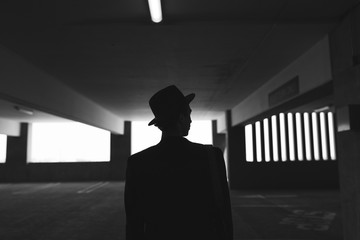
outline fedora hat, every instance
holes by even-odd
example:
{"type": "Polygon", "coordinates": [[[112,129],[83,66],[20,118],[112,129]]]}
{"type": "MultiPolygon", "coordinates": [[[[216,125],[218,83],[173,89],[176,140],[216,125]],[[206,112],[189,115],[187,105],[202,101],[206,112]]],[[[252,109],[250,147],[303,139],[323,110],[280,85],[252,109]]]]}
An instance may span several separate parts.
{"type": "Polygon", "coordinates": [[[150,121],[148,125],[155,125],[161,122],[165,122],[173,119],[179,115],[181,108],[187,105],[194,99],[195,95],[196,94],[192,93],[186,96],[174,85],[171,85],[161,90],[156,93],[150,98],[149,103],[151,109],[155,117],[152,121],[150,121]]]}

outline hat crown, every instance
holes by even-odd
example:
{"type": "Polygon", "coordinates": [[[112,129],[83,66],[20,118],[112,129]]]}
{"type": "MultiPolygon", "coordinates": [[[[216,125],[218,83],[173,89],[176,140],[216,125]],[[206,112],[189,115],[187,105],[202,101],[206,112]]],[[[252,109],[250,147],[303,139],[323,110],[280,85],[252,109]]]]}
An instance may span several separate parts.
{"type": "Polygon", "coordinates": [[[149,124],[150,125],[158,123],[160,121],[167,121],[176,117],[180,113],[180,109],[188,104],[194,97],[194,93],[186,97],[183,94],[175,85],[171,85],[161,90],[156,93],[150,98],[149,103],[151,109],[155,117],[149,124]]]}

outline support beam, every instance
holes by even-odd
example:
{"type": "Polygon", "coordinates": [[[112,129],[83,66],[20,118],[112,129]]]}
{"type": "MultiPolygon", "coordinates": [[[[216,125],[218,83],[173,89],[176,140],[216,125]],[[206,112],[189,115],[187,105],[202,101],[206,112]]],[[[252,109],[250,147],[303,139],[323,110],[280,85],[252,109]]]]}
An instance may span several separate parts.
{"type": "Polygon", "coordinates": [[[225,151],[226,145],[226,134],[224,133],[218,133],[217,130],[217,120],[213,120],[212,123],[212,130],[213,144],[214,146],[219,148],[223,151],[225,151]]]}
{"type": "Polygon", "coordinates": [[[27,181],[27,171],[26,167],[27,163],[27,157],[28,135],[28,123],[21,123],[20,128],[20,136],[7,136],[7,153],[6,162],[2,169],[1,180],[4,181],[27,181]]]}
{"type": "Polygon", "coordinates": [[[245,131],[243,126],[232,127],[232,118],[230,109],[226,113],[227,138],[227,146],[228,176],[231,189],[240,189],[242,181],[241,170],[241,166],[245,159],[245,131]]]}
{"type": "Polygon", "coordinates": [[[111,134],[111,146],[110,169],[110,179],[113,180],[117,180],[124,181],[125,179],[125,173],[127,164],[127,160],[131,153],[131,122],[127,121],[125,121],[124,126],[124,133],[123,135],[111,134]]]}
{"type": "Polygon", "coordinates": [[[123,134],[123,124],[124,120],[91,100],[80,94],[52,76],[30,63],[20,56],[0,44],[0,75],[1,81],[0,98],[20,105],[64,118],[80,122],[100,128],[105,129],[118,134],[123,134]]]}

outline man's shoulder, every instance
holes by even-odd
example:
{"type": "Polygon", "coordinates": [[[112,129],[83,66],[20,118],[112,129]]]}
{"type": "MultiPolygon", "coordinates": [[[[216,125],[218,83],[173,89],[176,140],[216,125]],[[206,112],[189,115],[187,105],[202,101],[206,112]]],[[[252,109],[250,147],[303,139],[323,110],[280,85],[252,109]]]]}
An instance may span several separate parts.
{"type": "Polygon", "coordinates": [[[207,145],[205,145],[200,143],[193,142],[189,140],[187,140],[188,144],[189,144],[193,147],[201,148],[205,148],[203,147],[207,145]]]}
{"type": "Polygon", "coordinates": [[[143,159],[149,156],[149,155],[153,155],[155,151],[156,147],[157,146],[154,146],[150,147],[141,151],[131,155],[129,158],[130,161],[130,159],[132,160],[139,159],[143,159]]]}
{"type": "Polygon", "coordinates": [[[211,148],[220,150],[219,148],[211,144],[204,144],[193,142],[188,140],[188,143],[192,145],[193,147],[205,149],[203,148],[211,148]]]}
{"type": "Polygon", "coordinates": [[[222,154],[222,150],[219,148],[211,144],[203,144],[189,141],[189,145],[190,143],[192,147],[203,151],[211,151],[216,153],[219,154],[219,153],[222,154]]]}

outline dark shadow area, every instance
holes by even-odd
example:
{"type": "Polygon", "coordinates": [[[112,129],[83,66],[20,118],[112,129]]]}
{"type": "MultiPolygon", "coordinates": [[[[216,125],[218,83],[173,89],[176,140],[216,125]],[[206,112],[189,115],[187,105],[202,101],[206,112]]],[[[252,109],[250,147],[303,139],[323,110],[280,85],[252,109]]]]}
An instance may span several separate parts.
{"type": "MultiPolygon", "coordinates": [[[[49,240],[71,239],[82,240],[125,240],[125,215],[123,201],[124,182],[51,182],[49,183],[6,183],[0,184],[0,222],[1,226],[0,239],[22,240],[26,239],[49,240]]],[[[342,239],[339,192],[332,190],[244,190],[240,191],[232,191],[231,195],[235,240],[285,239],[300,240],[338,240],[342,239]]]]}
{"type": "Polygon", "coordinates": [[[79,181],[97,181],[124,180],[125,170],[121,162],[120,163],[108,162],[95,162],[91,163],[32,163],[21,165],[0,164],[0,182],[39,182],[60,181],[64,182],[79,181]]]}

